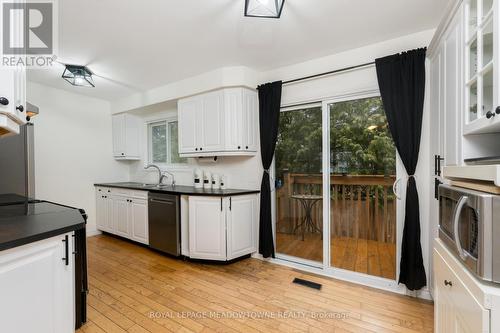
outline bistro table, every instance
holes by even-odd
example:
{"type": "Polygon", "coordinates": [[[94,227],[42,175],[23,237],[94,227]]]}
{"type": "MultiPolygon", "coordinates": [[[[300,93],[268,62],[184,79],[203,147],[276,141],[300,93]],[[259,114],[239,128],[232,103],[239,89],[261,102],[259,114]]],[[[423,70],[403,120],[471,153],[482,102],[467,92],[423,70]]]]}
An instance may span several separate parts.
{"type": "Polygon", "coordinates": [[[304,241],[304,236],[306,228],[308,228],[314,232],[316,231],[320,233],[322,239],[322,231],[314,222],[312,218],[312,209],[318,201],[322,200],[323,197],[319,195],[298,194],[290,196],[291,198],[299,201],[304,209],[305,214],[300,224],[296,225],[293,230],[293,233],[295,233],[297,229],[301,228],[302,236],[302,241],[304,241]]]}

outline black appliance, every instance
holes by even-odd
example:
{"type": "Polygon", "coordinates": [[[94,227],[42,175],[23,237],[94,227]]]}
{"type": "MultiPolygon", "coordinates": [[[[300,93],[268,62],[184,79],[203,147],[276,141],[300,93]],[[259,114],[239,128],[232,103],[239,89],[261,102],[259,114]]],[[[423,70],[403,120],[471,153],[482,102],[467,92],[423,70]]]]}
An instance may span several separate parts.
{"type": "Polygon", "coordinates": [[[149,230],[149,246],[154,249],[174,256],[180,256],[180,229],[179,196],[161,193],[150,192],[148,200],[149,230]]]}

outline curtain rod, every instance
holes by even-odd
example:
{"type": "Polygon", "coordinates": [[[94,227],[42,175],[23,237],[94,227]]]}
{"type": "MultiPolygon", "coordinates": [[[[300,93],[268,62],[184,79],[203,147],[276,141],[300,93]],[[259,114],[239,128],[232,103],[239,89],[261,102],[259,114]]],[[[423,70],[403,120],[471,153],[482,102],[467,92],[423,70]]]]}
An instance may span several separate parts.
{"type": "Polygon", "coordinates": [[[368,62],[370,63],[366,63],[354,66],[347,67],[340,69],[334,70],[327,72],[317,74],[304,77],[286,81],[282,82],[283,85],[285,85],[301,81],[324,76],[334,74],[351,70],[363,67],[369,66],[375,64],[375,62],[368,62]]]}

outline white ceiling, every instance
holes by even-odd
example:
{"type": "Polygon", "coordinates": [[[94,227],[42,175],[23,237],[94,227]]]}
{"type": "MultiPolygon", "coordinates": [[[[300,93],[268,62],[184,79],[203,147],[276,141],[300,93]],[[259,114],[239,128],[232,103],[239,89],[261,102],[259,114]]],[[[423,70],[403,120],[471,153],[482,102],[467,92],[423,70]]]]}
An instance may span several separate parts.
{"type": "Polygon", "coordinates": [[[59,2],[59,60],[65,63],[86,65],[99,77],[95,77],[96,88],[72,87],[60,78],[63,70],[63,65],[47,70],[31,70],[28,78],[33,81],[103,99],[113,100],[222,67],[243,65],[261,71],[296,63],[436,27],[443,15],[448,0],[287,0],[280,20],[252,18],[243,17],[244,0],[65,0],[59,2]]]}

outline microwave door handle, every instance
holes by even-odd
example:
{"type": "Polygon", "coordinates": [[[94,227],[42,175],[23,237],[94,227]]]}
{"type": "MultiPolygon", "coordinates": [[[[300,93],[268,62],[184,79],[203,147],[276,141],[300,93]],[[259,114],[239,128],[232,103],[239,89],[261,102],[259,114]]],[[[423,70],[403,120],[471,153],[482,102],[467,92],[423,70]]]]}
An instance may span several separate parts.
{"type": "Polygon", "coordinates": [[[465,204],[468,199],[468,197],[466,196],[462,196],[459,201],[455,212],[454,221],[454,239],[457,250],[462,260],[464,260],[468,257],[466,253],[463,249],[460,243],[459,232],[459,223],[460,215],[465,204]]]}

